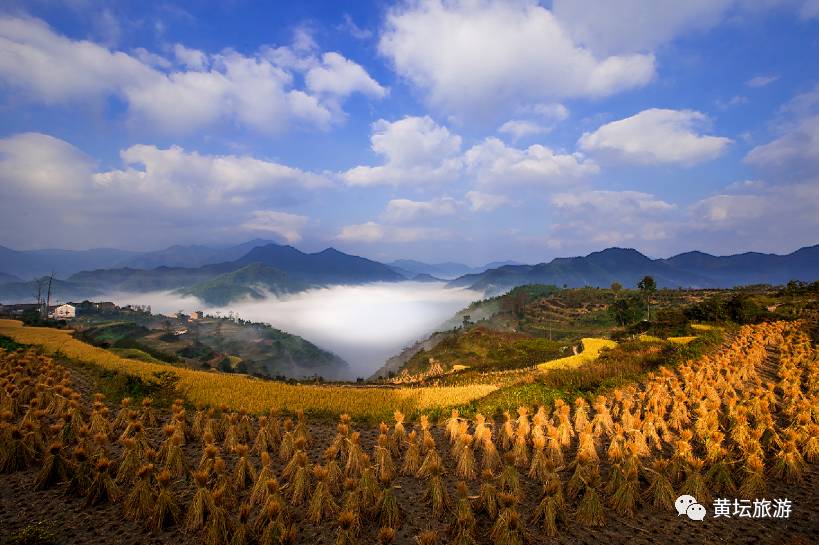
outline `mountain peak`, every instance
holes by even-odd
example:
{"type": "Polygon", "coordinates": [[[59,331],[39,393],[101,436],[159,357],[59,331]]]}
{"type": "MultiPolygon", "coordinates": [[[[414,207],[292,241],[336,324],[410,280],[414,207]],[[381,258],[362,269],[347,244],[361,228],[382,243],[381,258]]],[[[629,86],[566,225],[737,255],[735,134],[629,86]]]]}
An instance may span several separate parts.
{"type": "Polygon", "coordinates": [[[338,250],[333,247],[329,247],[317,253],[317,255],[348,255],[338,250]]]}

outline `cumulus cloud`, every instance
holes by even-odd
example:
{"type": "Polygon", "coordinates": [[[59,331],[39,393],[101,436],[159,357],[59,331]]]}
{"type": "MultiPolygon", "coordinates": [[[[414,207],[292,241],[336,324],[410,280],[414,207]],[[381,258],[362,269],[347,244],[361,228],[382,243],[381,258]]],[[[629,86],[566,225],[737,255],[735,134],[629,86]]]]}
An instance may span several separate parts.
{"type": "Polygon", "coordinates": [[[36,133],[24,133],[0,139],[0,177],[3,181],[2,187],[3,192],[16,193],[31,193],[69,200],[81,199],[83,195],[77,193],[87,186],[95,165],[93,161],[77,148],[64,141],[46,134],[36,133]]]}
{"type": "MultiPolygon", "coordinates": [[[[308,218],[273,210],[273,206],[283,206],[307,197],[309,189],[329,187],[330,181],[321,175],[249,156],[199,154],[179,147],[161,148],[149,145],[135,145],[121,151],[122,168],[102,170],[80,150],[69,143],[45,134],[27,133],[0,139],[0,217],[5,218],[1,230],[14,228],[23,231],[30,242],[38,240],[43,244],[76,247],[79,241],[101,245],[133,244],[133,233],[138,232],[141,244],[153,239],[163,244],[170,236],[176,239],[186,236],[198,241],[236,231],[263,231],[276,234],[286,241],[299,240],[308,218]]],[[[2,232],[1,236],[10,237],[11,233],[2,232]]]]}
{"type": "Polygon", "coordinates": [[[384,89],[368,75],[362,67],[338,53],[327,53],[319,58],[314,53],[315,42],[297,39],[292,47],[262,48],[256,54],[244,55],[228,49],[212,55],[177,43],[172,50],[176,65],[156,54],[140,49],[131,54],[111,50],[94,42],[73,40],[57,33],[43,22],[35,19],[1,16],[0,21],[0,77],[8,86],[26,91],[26,98],[48,104],[60,104],[116,96],[126,101],[129,114],[134,120],[168,132],[188,132],[219,121],[231,121],[264,132],[277,131],[294,122],[323,128],[342,118],[338,102],[355,91],[377,98],[383,96],[384,89]],[[298,89],[295,74],[306,71],[307,88],[298,89]]]}
{"type": "Polygon", "coordinates": [[[514,140],[516,140],[537,134],[544,134],[551,131],[551,127],[526,120],[514,119],[506,122],[498,128],[498,132],[512,136],[514,140]]]}
{"type": "Polygon", "coordinates": [[[549,133],[556,125],[569,117],[569,110],[563,105],[559,103],[545,103],[520,108],[518,113],[530,116],[528,119],[512,119],[504,123],[498,128],[498,132],[511,136],[514,141],[532,135],[549,133]]]}
{"type": "Polygon", "coordinates": [[[196,152],[188,152],[177,146],[163,149],[150,145],[136,145],[123,150],[120,155],[127,168],[97,173],[93,177],[97,185],[154,196],[168,206],[187,207],[203,202],[215,204],[226,203],[245,203],[258,192],[290,186],[313,188],[328,186],[329,181],[322,176],[277,163],[262,160],[247,156],[223,155],[203,155],[196,152]]]}
{"type": "Polygon", "coordinates": [[[202,71],[208,68],[208,59],[204,52],[194,49],[188,48],[181,44],[175,44],[173,51],[176,61],[186,67],[196,71],[202,71]]]}
{"type": "Polygon", "coordinates": [[[510,202],[510,200],[507,196],[503,195],[488,193],[474,190],[467,192],[466,197],[472,211],[479,212],[489,212],[498,208],[510,202]]]}
{"type": "Polygon", "coordinates": [[[815,173],[819,167],[819,114],[799,120],[787,128],[785,134],[768,143],[753,148],[744,158],[745,162],[761,170],[773,173],[785,178],[800,178],[805,175],[815,173]]]}
{"type": "Polygon", "coordinates": [[[769,142],[753,147],[742,161],[773,177],[776,182],[791,183],[813,177],[819,167],[819,83],[808,91],[797,95],[788,101],[780,108],[779,115],[773,125],[778,136],[769,142]]]}
{"type": "Polygon", "coordinates": [[[651,165],[672,163],[689,165],[713,159],[719,156],[732,141],[730,138],[702,135],[699,131],[710,122],[708,117],[700,112],[689,110],[676,110],[652,108],[641,112],[631,117],[605,124],[593,132],[583,134],[578,143],[579,147],[586,152],[612,157],[626,162],[651,165]]]}
{"type": "Polygon", "coordinates": [[[398,73],[424,92],[429,103],[442,110],[464,116],[486,116],[488,112],[497,112],[560,97],[600,97],[647,84],[654,76],[654,56],[644,54],[599,56],[576,44],[551,12],[533,1],[467,0],[423,0],[402,5],[389,12],[379,42],[379,51],[391,61],[398,73]]]}
{"type": "Polygon", "coordinates": [[[401,223],[410,222],[419,219],[433,218],[454,215],[457,211],[457,201],[449,197],[442,197],[426,201],[415,201],[407,199],[393,199],[388,202],[382,217],[385,221],[396,223],[401,223]]]}
{"type": "Polygon", "coordinates": [[[690,221],[689,232],[702,232],[709,242],[735,249],[739,247],[778,249],[787,248],[791,249],[816,243],[815,235],[819,230],[819,180],[814,177],[801,183],[779,186],[770,186],[753,184],[742,191],[717,194],[694,203],[689,210],[690,221]]]}
{"type": "Polygon", "coordinates": [[[308,89],[316,93],[328,93],[341,97],[345,97],[357,92],[377,98],[385,97],[387,91],[370,76],[362,66],[333,51],[323,54],[321,63],[309,69],[305,76],[308,89]]]}
{"type": "Polygon", "coordinates": [[[346,242],[374,243],[379,242],[405,243],[426,240],[438,240],[451,237],[452,233],[445,229],[433,227],[409,227],[386,225],[371,221],[365,223],[343,226],[335,239],[346,242]]]}
{"type": "Polygon", "coordinates": [[[0,19],[0,76],[8,85],[24,89],[30,98],[51,104],[93,96],[103,96],[154,78],[157,74],[154,69],[125,53],[111,51],[90,41],[75,41],[55,33],[43,21],[3,16],[0,19]]]}
{"type": "Polygon", "coordinates": [[[305,216],[269,210],[253,211],[250,218],[242,224],[242,228],[251,231],[266,233],[272,233],[280,237],[290,243],[294,243],[302,240],[302,232],[309,222],[309,218],[305,216]]]}
{"type": "Polygon", "coordinates": [[[550,245],[556,249],[585,248],[591,249],[615,245],[626,245],[634,247],[648,247],[671,238],[676,232],[677,221],[672,215],[677,206],[648,193],[633,191],[590,190],[558,193],[549,198],[555,209],[555,221],[549,234],[550,245]]]}
{"type": "Polygon", "coordinates": [[[690,0],[683,2],[672,0],[656,0],[649,2],[638,0],[610,0],[603,2],[596,0],[554,0],[553,7],[555,16],[577,42],[585,45],[602,54],[622,53],[648,51],[687,32],[707,29],[720,22],[728,9],[734,4],[736,0],[690,0]]]}
{"type": "Polygon", "coordinates": [[[465,152],[465,162],[469,171],[474,175],[478,183],[486,186],[523,185],[557,187],[576,182],[599,172],[599,166],[579,154],[561,154],[541,145],[533,145],[525,149],[509,147],[497,138],[488,138],[465,152]]]}
{"type": "Polygon", "coordinates": [[[415,184],[421,185],[448,181],[458,174],[460,167],[460,157],[461,137],[453,134],[445,127],[438,125],[428,116],[423,117],[408,117],[392,122],[381,119],[372,125],[371,147],[374,152],[384,158],[384,164],[376,166],[358,166],[341,173],[341,177],[347,184],[359,186],[415,184]]]}

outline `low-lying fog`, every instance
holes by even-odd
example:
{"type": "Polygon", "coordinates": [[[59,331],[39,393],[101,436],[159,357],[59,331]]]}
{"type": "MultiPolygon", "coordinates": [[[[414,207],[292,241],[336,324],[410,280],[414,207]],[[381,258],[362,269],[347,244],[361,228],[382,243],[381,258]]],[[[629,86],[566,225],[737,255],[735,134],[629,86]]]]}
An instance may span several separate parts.
{"type": "Polygon", "coordinates": [[[209,314],[233,312],[243,319],[268,323],[281,330],[301,336],[319,346],[337,354],[349,362],[354,377],[368,377],[391,356],[398,353],[402,348],[436,330],[442,323],[471,302],[482,298],[482,294],[471,290],[446,288],[443,283],[402,282],[398,283],[378,283],[356,286],[337,286],[310,290],[282,298],[271,297],[258,301],[252,300],[237,302],[225,307],[211,307],[194,298],[166,292],[131,294],[124,293],[110,294],[105,298],[120,305],[133,304],[150,304],[154,313],[172,313],[181,310],[188,313],[194,310],[202,310],[209,314]]]}

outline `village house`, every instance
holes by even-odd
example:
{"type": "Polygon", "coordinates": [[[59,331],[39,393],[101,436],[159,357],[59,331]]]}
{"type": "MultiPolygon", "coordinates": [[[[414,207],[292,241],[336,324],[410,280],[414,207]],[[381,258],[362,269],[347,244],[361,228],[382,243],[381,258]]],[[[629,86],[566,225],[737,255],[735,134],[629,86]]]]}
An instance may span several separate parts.
{"type": "Polygon", "coordinates": [[[57,306],[54,310],[53,315],[55,319],[71,319],[76,317],[76,307],[70,304],[65,304],[57,306]]]}

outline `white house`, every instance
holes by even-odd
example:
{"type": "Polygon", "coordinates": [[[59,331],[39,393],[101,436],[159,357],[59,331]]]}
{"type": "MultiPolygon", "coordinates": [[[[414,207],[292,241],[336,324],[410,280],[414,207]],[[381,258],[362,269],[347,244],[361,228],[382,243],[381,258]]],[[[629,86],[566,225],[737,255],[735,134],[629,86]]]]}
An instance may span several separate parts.
{"type": "Polygon", "coordinates": [[[67,303],[62,305],[58,306],[54,309],[53,315],[55,319],[68,319],[76,317],[76,307],[67,303]]]}

